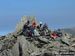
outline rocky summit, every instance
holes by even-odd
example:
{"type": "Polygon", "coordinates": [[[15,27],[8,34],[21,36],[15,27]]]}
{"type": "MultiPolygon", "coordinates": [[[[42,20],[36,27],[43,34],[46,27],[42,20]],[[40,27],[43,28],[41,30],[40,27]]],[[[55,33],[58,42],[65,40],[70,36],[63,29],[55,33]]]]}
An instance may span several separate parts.
{"type": "Polygon", "coordinates": [[[15,31],[13,33],[9,33],[9,34],[4,36],[0,36],[0,56],[55,56],[59,54],[59,51],[75,51],[75,36],[71,34],[65,33],[67,32],[62,31],[63,35],[62,37],[56,37],[58,38],[54,40],[48,39],[51,37],[47,36],[41,36],[31,37],[33,38],[25,36],[22,34],[21,33],[23,32],[23,28],[24,24],[28,21],[27,20],[31,21],[29,22],[32,23],[36,21],[36,19],[34,15],[30,15],[32,16],[29,16],[28,20],[26,16],[24,16],[16,26],[15,31]]]}

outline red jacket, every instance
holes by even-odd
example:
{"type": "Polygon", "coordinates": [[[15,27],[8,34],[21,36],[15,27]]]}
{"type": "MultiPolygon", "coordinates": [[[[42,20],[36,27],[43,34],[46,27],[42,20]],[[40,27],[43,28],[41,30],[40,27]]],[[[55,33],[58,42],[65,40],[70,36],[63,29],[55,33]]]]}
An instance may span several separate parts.
{"type": "Polygon", "coordinates": [[[36,25],[37,25],[35,21],[34,23],[33,21],[32,26],[36,27],[36,25]]]}
{"type": "Polygon", "coordinates": [[[56,39],[57,38],[57,34],[55,33],[53,33],[53,35],[56,39]]]}

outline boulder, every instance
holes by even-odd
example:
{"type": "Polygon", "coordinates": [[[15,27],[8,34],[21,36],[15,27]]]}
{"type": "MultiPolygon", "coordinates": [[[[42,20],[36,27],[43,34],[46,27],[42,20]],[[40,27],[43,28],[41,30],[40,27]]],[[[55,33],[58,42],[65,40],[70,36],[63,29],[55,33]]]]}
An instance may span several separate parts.
{"type": "Polygon", "coordinates": [[[0,44],[0,51],[2,48],[2,44],[0,44]]]}
{"type": "Polygon", "coordinates": [[[5,39],[6,37],[5,36],[1,36],[0,39],[1,40],[5,39]]]}
{"type": "Polygon", "coordinates": [[[72,43],[72,47],[75,47],[75,42],[73,45],[72,43]]]}
{"type": "Polygon", "coordinates": [[[13,56],[10,49],[6,49],[8,50],[4,50],[1,54],[0,52],[0,56],[13,56]]]}
{"type": "Polygon", "coordinates": [[[20,54],[23,56],[29,56],[29,54],[32,54],[30,53],[35,52],[39,50],[37,47],[36,47],[31,43],[26,40],[24,36],[18,36],[18,39],[19,49],[22,53],[20,54]]]}
{"type": "Polygon", "coordinates": [[[11,49],[11,51],[13,55],[14,56],[19,56],[20,51],[19,50],[19,44],[17,42],[11,49]]]}
{"type": "Polygon", "coordinates": [[[44,43],[48,43],[50,41],[47,39],[42,37],[38,37],[38,39],[40,42],[41,44],[41,42],[44,43]]]}
{"type": "Polygon", "coordinates": [[[63,36],[60,40],[62,43],[67,45],[70,46],[70,44],[68,38],[64,36],[64,38],[63,36]]]}
{"type": "Polygon", "coordinates": [[[75,51],[75,47],[70,47],[71,52],[72,51],[75,51]]]}

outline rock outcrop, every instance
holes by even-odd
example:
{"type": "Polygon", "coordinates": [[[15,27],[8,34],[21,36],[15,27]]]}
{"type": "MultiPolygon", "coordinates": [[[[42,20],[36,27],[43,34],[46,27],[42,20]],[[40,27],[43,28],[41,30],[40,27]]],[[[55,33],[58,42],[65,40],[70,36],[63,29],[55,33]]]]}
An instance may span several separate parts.
{"type": "Polygon", "coordinates": [[[52,40],[48,39],[51,37],[47,36],[31,37],[33,38],[25,36],[20,34],[22,31],[24,25],[27,21],[27,20],[31,21],[29,22],[31,23],[36,21],[36,20],[35,16],[31,15],[29,18],[29,19],[27,19],[27,17],[25,15],[17,25],[15,30],[16,31],[5,36],[0,36],[0,56],[55,56],[55,54],[59,54],[60,53],[57,51],[64,50],[68,51],[66,50],[75,51],[75,36],[67,33],[63,32],[63,36],[61,37],[57,37],[57,39],[56,40],[52,40]]]}

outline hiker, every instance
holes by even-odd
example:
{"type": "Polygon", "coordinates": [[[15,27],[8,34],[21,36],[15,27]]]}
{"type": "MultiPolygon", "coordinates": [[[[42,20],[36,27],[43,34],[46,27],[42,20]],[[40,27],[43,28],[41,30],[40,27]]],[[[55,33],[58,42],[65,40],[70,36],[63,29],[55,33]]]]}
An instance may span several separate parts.
{"type": "Polygon", "coordinates": [[[36,26],[34,29],[34,36],[40,36],[39,32],[38,31],[36,26]]]}
{"type": "Polygon", "coordinates": [[[28,32],[28,37],[33,37],[33,35],[31,31],[28,32]]]}
{"type": "Polygon", "coordinates": [[[46,23],[45,23],[43,27],[43,30],[48,29],[48,27],[46,23]]]}
{"type": "Polygon", "coordinates": [[[42,26],[42,22],[40,20],[39,26],[40,24],[40,29],[42,26]]]}
{"type": "Polygon", "coordinates": [[[29,30],[30,21],[29,23],[29,19],[25,24],[23,28],[25,31],[28,27],[29,30]]]}
{"type": "Polygon", "coordinates": [[[48,27],[47,24],[44,24],[42,33],[40,34],[46,36],[48,31],[47,32],[48,27]]]}
{"type": "Polygon", "coordinates": [[[63,35],[61,29],[58,29],[57,32],[57,36],[60,37],[63,35]]]}
{"type": "Polygon", "coordinates": [[[52,34],[55,40],[57,37],[57,33],[54,33],[52,34]]]}
{"type": "Polygon", "coordinates": [[[54,30],[53,33],[57,33],[57,30],[54,30]]]}
{"type": "Polygon", "coordinates": [[[33,22],[32,25],[33,27],[37,27],[37,26],[36,22],[33,22]]]}
{"type": "Polygon", "coordinates": [[[33,31],[34,31],[33,35],[35,36],[39,36],[39,33],[37,29],[37,25],[36,22],[33,22],[32,25],[33,29],[34,27],[33,31]]]}
{"type": "Polygon", "coordinates": [[[30,23],[29,20],[25,23],[25,24],[23,28],[23,34],[26,36],[28,36],[29,28],[30,23]]]}
{"type": "Polygon", "coordinates": [[[30,36],[34,36],[34,30],[35,28],[31,25],[29,28],[30,32],[29,33],[30,36]]]}
{"type": "Polygon", "coordinates": [[[29,34],[30,37],[37,36],[39,35],[39,32],[37,30],[37,26],[36,22],[33,22],[31,26],[29,28],[30,31],[29,34]]]}
{"type": "Polygon", "coordinates": [[[42,22],[40,21],[38,26],[37,27],[40,32],[42,27],[42,22]]]}

